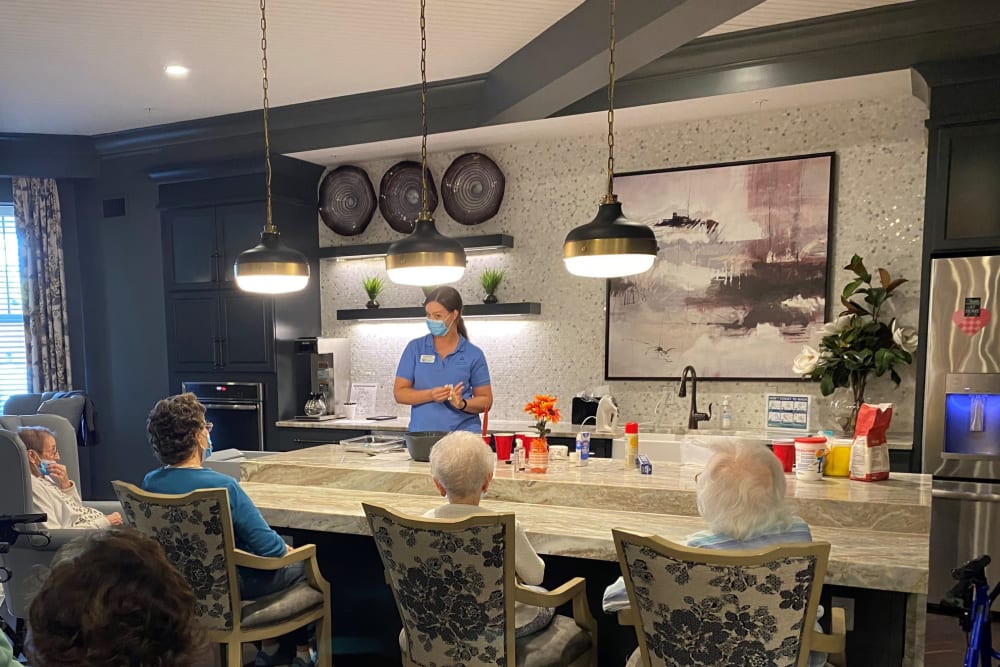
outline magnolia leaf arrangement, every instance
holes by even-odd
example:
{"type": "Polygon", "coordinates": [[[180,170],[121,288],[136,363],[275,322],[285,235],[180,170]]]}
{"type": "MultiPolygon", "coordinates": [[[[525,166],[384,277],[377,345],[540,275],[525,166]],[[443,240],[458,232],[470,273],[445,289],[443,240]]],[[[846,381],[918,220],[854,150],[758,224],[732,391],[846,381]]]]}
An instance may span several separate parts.
{"type": "Polygon", "coordinates": [[[857,276],[846,284],[840,298],[844,308],[835,320],[824,325],[818,350],[806,345],[793,362],[793,371],[805,377],[820,381],[821,394],[828,396],[838,387],[851,387],[856,406],[863,403],[865,386],[870,373],[880,376],[888,373],[892,381],[898,386],[902,380],[895,366],[912,363],[919,337],[913,328],[899,325],[894,317],[887,323],[880,319],[882,309],[898,287],[908,281],[902,277],[893,279],[885,268],[876,270],[878,284],[873,283],[875,276],[868,271],[861,257],[855,254],[846,268],[857,276]]]}

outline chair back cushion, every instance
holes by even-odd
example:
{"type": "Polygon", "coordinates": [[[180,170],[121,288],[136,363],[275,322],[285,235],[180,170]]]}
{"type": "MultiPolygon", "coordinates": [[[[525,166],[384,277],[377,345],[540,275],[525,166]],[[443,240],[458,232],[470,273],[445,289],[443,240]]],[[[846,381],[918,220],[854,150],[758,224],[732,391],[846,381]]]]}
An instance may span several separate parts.
{"type": "Polygon", "coordinates": [[[130,484],[116,481],[112,483],[121,504],[126,521],[161,544],[168,558],[191,585],[197,598],[196,611],[202,626],[207,630],[224,632],[234,629],[234,608],[237,608],[238,582],[235,577],[235,568],[229,556],[235,547],[227,489],[204,489],[181,495],[169,495],[148,493],[130,484]]]}
{"type": "Polygon", "coordinates": [[[20,514],[33,512],[33,503],[31,481],[31,475],[26,451],[24,446],[16,434],[6,430],[0,430],[0,514],[20,514]]]}
{"type": "Polygon", "coordinates": [[[764,553],[691,549],[656,538],[645,538],[618,530],[614,532],[631,605],[638,617],[640,649],[644,643],[651,665],[677,667],[737,665],[764,665],[790,667],[805,663],[807,656],[802,650],[815,619],[829,545],[822,543],[781,547],[764,553]]]}
{"type": "Polygon", "coordinates": [[[30,414],[21,416],[9,415],[0,416],[0,428],[16,433],[18,428],[22,426],[42,426],[54,432],[60,456],[60,463],[66,467],[68,476],[80,489],[80,473],[77,446],[76,432],[72,425],[63,417],[53,414],[30,414]]]}
{"type": "Polygon", "coordinates": [[[403,622],[409,660],[420,666],[449,665],[484,666],[513,665],[514,627],[513,623],[514,519],[512,514],[477,515],[459,520],[419,519],[398,514],[384,507],[363,504],[365,511],[403,622]]]}

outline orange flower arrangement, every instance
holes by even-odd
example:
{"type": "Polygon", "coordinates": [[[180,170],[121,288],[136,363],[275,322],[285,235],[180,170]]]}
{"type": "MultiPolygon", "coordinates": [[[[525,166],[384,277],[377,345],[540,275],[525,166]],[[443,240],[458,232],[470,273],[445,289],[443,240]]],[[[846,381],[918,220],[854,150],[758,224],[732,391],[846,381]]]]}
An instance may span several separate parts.
{"type": "Polygon", "coordinates": [[[556,424],[560,421],[560,410],[554,406],[558,398],[547,395],[535,395],[534,400],[525,405],[524,411],[533,416],[536,420],[535,428],[539,431],[539,437],[544,438],[551,430],[548,426],[549,423],[556,424]]]}

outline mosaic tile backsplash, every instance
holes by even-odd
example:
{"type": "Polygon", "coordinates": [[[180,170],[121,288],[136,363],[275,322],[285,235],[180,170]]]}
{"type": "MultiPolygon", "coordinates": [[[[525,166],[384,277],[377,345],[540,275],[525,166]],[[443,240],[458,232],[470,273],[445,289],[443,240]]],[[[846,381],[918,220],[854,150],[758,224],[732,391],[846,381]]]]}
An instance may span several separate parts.
{"type": "MultiPolygon", "coordinates": [[[[605,140],[599,133],[482,148],[507,175],[505,200],[496,218],[470,228],[450,220],[441,204],[435,213],[438,228],[445,234],[459,236],[504,233],[514,236],[514,249],[469,257],[467,273],[456,286],[467,303],[479,303],[483,297],[478,278],[484,268],[502,268],[508,273],[497,294],[502,302],[538,301],[543,305],[540,317],[467,319],[470,339],[484,350],[490,365],[495,402],[491,415],[498,419],[527,419],[521,408],[537,392],[557,395],[568,419],[570,398],[590,386],[609,384],[625,420],[657,422],[668,428],[687,424],[688,399],[677,398],[677,381],[604,382],[605,314],[605,281],[574,277],[564,269],[560,250],[567,231],[593,218],[604,188],[605,140]]],[[[617,133],[616,171],[625,172],[835,151],[837,158],[830,290],[836,293],[853,276],[842,269],[854,252],[863,255],[869,268],[886,267],[892,275],[909,278],[890,302],[902,324],[917,325],[926,161],[925,106],[911,96],[895,96],[656,126],[617,133]]],[[[394,404],[391,388],[399,355],[408,340],[426,333],[423,322],[338,322],[335,310],[365,307],[362,278],[373,273],[386,277],[382,258],[350,261],[321,260],[323,335],[351,338],[354,382],[378,382],[378,412],[408,416],[408,408],[394,404]]],[[[699,381],[699,409],[730,396],[733,429],[763,428],[763,393],[770,391],[816,395],[820,418],[833,397],[821,398],[818,384],[808,381],[699,381]]],[[[912,432],[914,408],[914,368],[900,368],[903,384],[896,389],[887,379],[872,378],[867,393],[869,400],[894,402],[893,433],[912,432]]],[[[346,239],[319,223],[321,246],[386,242],[400,238],[377,212],[365,234],[346,239]]],[[[383,307],[422,305],[421,289],[390,284],[379,300],[383,307]]],[[[387,167],[409,156],[361,163],[376,186],[387,167]]],[[[429,154],[429,165],[437,181],[458,153],[429,154]]],[[[718,410],[704,428],[718,428],[718,410]]]]}

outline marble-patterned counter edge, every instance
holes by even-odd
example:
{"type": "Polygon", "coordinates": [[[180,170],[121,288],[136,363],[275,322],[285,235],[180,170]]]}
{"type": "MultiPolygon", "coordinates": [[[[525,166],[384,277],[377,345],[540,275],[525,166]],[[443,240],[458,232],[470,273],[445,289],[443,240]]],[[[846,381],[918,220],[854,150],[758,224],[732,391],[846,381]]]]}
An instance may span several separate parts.
{"type": "MultiPolygon", "coordinates": [[[[586,509],[484,500],[483,507],[496,511],[515,512],[538,553],[596,560],[616,561],[617,557],[610,532],[613,527],[658,534],[681,543],[687,535],[705,527],[700,518],[607,510],[586,509]]],[[[813,528],[814,539],[828,541],[832,544],[827,583],[871,589],[923,594],[927,592],[929,536],[923,535],[820,527],[813,528]]],[[[418,515],[441,504],[443,499],[428,496],[244,482],[242,486],[270,524],[279,527],[347,534],[370,534],[360,502],[385,504],[403,512],[418,515]]]]}
{"type": "MultiPolygon", "coordinates": [[[[697,516],[694,478],[701,465],[655,462],[656,475],[641,475],[636,471],[625,471],[619,461],[595,459],[586,467],[575,467],[563,462],[551,465],[549,474],[517,473],[508,466],[498,465],[488,496],[492,500],[540,505],[606,509],[667,515],[697,516]]],[[[927,534],[930,524],[930,477],[921,475],[897,474],[888,481],[876,483],[852,482],[845,479],[828,479],[820,483],[801,483],[789,476],[787,498],[792,511],[803,517],[810,525],[927,534]]],[[[345,453],[335,446],[321,446],[244,461],[241,466],[241,480],[262,483],[438,496],[429,476],[429,464],[411,461],[405,453],[392,453],[369,457],[359,453],[345,453]]]]}
{"type": "MultiPolygon", "coordinates": [[[[402,418],[390,420],[378,421],[362,419],[340,419],[321,421],[280,420],[274,424],[280,428],[294,428],[323,429],[332,431],[343,430],[357,430],[397,432],[407,431],[409,420],[402,418]]],[[[689,430],[677,428],[660,430],[640,434],[640,440],[645,436],[661,440],[669,440],[691,436],[743,438],[768,443],[776,439],[792,439],[795,434],[757,430],[729,430],[711,429],[689,430]]],[[[582,431],[589,431],[594,438],[622,439],[623,435],[621,426],[613,432],[604,432],[596,431],[593,425],[582,426],[564,423],[550,425],[554,437],[571,437],[582,431]]],[[[492,433],[517,432],[530,432],[532,427],[530,422],[523,420],[496,420],[490,419],[488,431],[492,433]]],[[[895,450],[911,450],[913,445],[912,434],[894,434],[890,432],[887,443],[889,448],[895,450]]]]}

